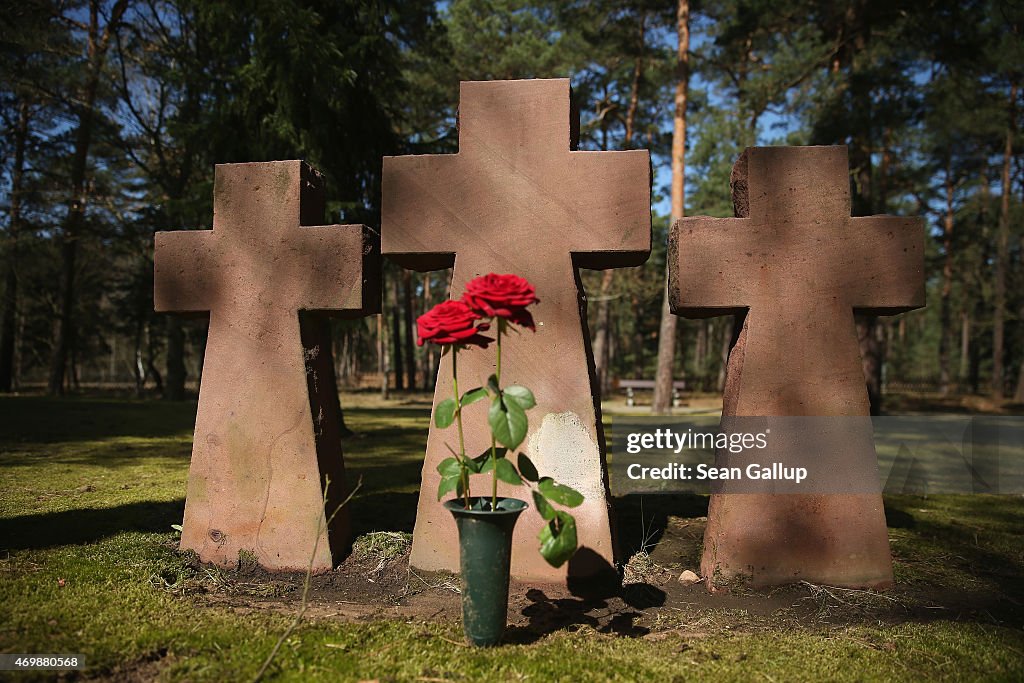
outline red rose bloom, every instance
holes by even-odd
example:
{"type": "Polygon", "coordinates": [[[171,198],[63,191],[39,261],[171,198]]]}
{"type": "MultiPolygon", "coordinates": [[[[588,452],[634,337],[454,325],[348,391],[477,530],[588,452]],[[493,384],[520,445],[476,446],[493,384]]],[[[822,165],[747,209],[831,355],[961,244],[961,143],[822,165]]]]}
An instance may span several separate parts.
{"type": "Polygon", "coordinates": [[[467,284],[463,299],[469,307],[481,316],[502,318],[521,326],[534,330],[535,326],[532,316],[526,307],[539,302],[533,286],[527,280],[513,274],[502,275],[491,273],[472,280],[467,284]]]}
{"type": "Polygon", "coordinates": [[[480,317],[461,300],[448,300],[437,305],[417,319],[418,337],[418,345],[422,346],[426,342],[441,344],[451,344],[474,345],[484,348],[494,339],[480,335],[479,332],[487,330],[489,325],[485,323],[476,324],[480,317]]]}

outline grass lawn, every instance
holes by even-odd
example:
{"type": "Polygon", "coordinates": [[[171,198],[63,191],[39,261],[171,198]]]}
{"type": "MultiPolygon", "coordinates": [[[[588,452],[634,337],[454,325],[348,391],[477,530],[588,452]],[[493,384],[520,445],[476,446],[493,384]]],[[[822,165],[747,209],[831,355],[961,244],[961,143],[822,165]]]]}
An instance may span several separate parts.
{"type": "MultiPolygon", "coordinates": [[[[316,581],[309,614],[285,642],[265,678],[284,680],[536,681],[811,680],[1024,680],[1024,500],[1020,496],[898,496],[886,500],[898,586],[884,595],[811,586],[710,596],[697,587],[681,588],[673,578],[696,558],[706,498],[645,500],[654,531],[639,521],[637,500],[622,500],[623,524],[643,537],[656,530],[659,543],[629,564],[643,575],[642,588],[596,599],[551,597],[525,586],[513,586],[510,645],[482,651],[462,645],[458,597],[443,579],[413,575],[404,560],[401,535],[364,536],[357,554],[338,571],[351,579],[342,586],[329,577],[316,581]],[[396,549],[376,540],[398,538],[396,549]]],[[[211,570],[178,553],[172,524],[181,523],[195,405],[93,398],[3,397],[0,406],[0,652],[85,654],[89,669],[69,677],[127,680],[250,680],[297,612],[300,578],[211,570]]],[[[350,477],[364,480],[351,512],[357,533],[411,531],[429,408],[425,400],[393,400],[345,395],[346,421],[359,434],[344,443],[350,477]]]]}

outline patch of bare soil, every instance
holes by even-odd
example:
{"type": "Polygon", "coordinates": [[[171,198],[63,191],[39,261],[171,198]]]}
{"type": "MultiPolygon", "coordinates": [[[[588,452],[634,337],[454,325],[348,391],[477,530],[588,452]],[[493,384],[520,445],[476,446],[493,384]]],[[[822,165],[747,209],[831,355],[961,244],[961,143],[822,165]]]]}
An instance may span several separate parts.
{"type": "MultiPolygon", "coordinates": [[[[656,544],[638,551],[624,568],[622,585],[540,586],[511,581],[507,643],[531,643],[555,631],[587,626],[602,633],[659,640],[672,632],[689,638],[732,632],[739,633],[781,628],[822,628],[859,623],[872,624],[941,619],[1022,625],[1022,606],[1006,596],[914,584],[900,585],[884,592],[845,589],[802,582],[789,586],[760,589],[738,584],[709,592],[703,582],[685,586],[677,580],[684,570],[696,571],[706,519],[669,517],[656,544]]],[[[307,618],[362,621],[389,619],[457,623],[461,617],[459,577],[410,569],[407,547],[389,554],[353,553],[336,570],[311,578],[307,618]]],[[[304,574],[272,574],[250,566],[235,572],[218,572],[219,579],[192,593],[198,603],[241,611],[270,609],[293,615],[301,607],[304,574]]]]}

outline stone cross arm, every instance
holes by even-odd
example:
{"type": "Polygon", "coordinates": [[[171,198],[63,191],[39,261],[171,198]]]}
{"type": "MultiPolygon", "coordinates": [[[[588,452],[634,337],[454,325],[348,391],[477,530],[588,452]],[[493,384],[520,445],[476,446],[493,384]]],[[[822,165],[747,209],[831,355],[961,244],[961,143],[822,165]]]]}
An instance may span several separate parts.
{"type": "Polygon", "coordinates": [[[487,252],[499,263],[508,252],[535,253],[548,259],[572,253],[578,267],[603,268],[639,265],[647,259],[650,247],[650,154],[641,150],[614,152],[573,151],[569,80],[465,82],[461,84],[459,144],[458,154],[384,157],[383,222],[389,228],[383,235],[382,252],[407,267],[423,271],[450,267],[457,251],[487,252]]]}
{"type": "Polygon", "coordinates": [[[749,148],[734,168],[732,187],[738,217],[722,219],[699,216],[680,220],[672,230],[669,247],[670,275],[669,282],[670,300],[674,311],[692,318],[737,313],[749,308],[767,307],[773,310],[805,306],[810,312],[822,300],[864,313],[893,314],[924,306],[923,249],[923,219],[888,216],[851,217],[846,147],[749,148]]]}
{"type": "Polygon", "coordinates": [[[362,225],[310,225],[323,219],[323,201],[319,175],[301,161],[218,165],[214,193],[213,230],[156,232],[154,309],[161,312],[191,312],[268,307],[293,310],[315,310],[363,315],[379,309],[377,274],[380,260],[376,256],[377,233],[362,225]]]}

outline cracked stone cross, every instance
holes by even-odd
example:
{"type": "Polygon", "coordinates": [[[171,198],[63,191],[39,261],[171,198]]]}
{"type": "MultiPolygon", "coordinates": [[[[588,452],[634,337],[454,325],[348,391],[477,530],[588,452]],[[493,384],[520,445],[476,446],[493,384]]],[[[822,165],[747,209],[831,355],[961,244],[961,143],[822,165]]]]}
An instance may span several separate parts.
{"type": "MultiPolygon", "coordinates": [[[[810,429],[787,435],[814,455],[826,489],[842,492],[848,477],[878,483],[867,395],[853,313],[892,314],[924,306],[923,219],[886,216],[852,217],[847,152],[844,146],[748,148],[738,160],[731,176],[736,218],[691,217],[677,220],[669,236],[670,299],[673,312],[692,317],[744,314],[742,330],[729,355],[723,416],[865,416],[861,419],[819,421],[810,429]]],[[[880,488],[878,492],[793,494],[733,493],[712,496],[701,573],[710,580],[746,575],[763,584],[806,580],[840,586],[884,586],[892,581],[892,566],[880,488]]]]}
{"type": "Polygon", "coordinates": [[[377,236],[361,225],[322,225],[324,201],[320,175],[301,161],[218,165],[215,172],[213,230],[158,232],[155,238],[155,309],[167,312],[211,312],[188,484],[181,547],[195,550],[202,560],[229,567],[238,562],[240,551],[250,552],[267,569],[306,569],[314,549],[313,570],[330,570],[350,541],[346,507],[328,526],[326,522],[346,494],[340,439],[340,416],[328,327],[322,313],[357,316],[374,312],[379,305],[379,251],[377,236]],[[329,477],[326,505],[322,488],[329,477]]]}
{"type": "MultiPolygon", "coordinates": [[[[462,82],[459,113],[459,150],[457,154],[387,157],[383,161],[382,252],[403,266],[422,271],[453,267],[452,296],[459,296],[468,280],[490,272],[519,274],[533,283],[542,302],[533,309],[538,331],[513,337],[503,350],[503,382],[528,386],[539,402],[530,412],[530,431],[523,447],[543,473],[579,489],[587,499],[576,511],[581,549],[567,567],[572,578],[605,572],[614,561],[603,435],[593,381],[594,367],[582,311],[586,310],[577,268],[606,268],[639,265],[648,258],[651,242],[649,153],[645,151],[574,151],[572,138],[577,119],[571,115],[569,80],[462,82]]],[[[459,571],[457,530],[449,513],[436,501],[438,462],[449,454],[444,443],[452,434],[430,426],[410,562],[420,569],[459,571]]],[[[512,576],[529,580],[564,581],[567,570],[548,567],[537,551],[541,517],[532,509],[517,526],[512,559],[512,576]]],[[[474,349],[459,355],[460,383],[470,389],[494,371],[493,352],[474,349]]],[[[467,451],[476,456],[490,446],[486,401],[466,408],[467,451]]],[[[450,355],[442,359],[435,392],[435,405],[452,394],[450,355]]],[[[516,487],[504,486],[500,495],[517,495],[516,487]]]]}

